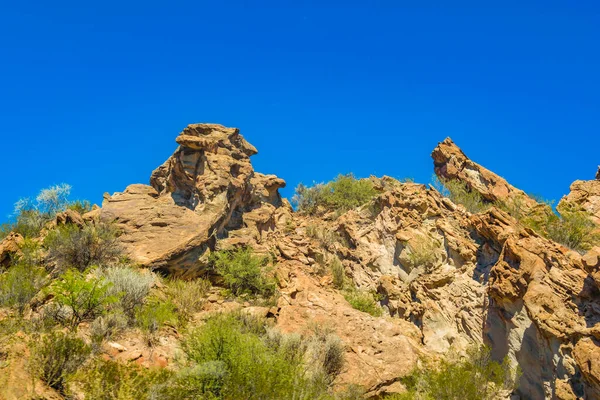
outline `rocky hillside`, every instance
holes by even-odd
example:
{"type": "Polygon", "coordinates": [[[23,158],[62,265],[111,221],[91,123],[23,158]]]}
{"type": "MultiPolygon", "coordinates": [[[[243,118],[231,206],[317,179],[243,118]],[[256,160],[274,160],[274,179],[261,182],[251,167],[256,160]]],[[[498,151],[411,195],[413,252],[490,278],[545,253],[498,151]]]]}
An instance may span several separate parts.
{"type": "MultiPolygon", "coordinates": [[[[212,124],[191,124],[176,139],[178,147],[170,158],[150,175],[150,185],[133,184],[120,193],[105,196],[102,206],[82,213],[71,209],[58,213],[33,240],[13,231],[0,244],[0,262],[7,272],[26,253],[23,242],[41,242],[41,260],[52,279],[59,279],[60,258],[53,256],[47,236],[62,226],[115,226],[118,244],[128,264],[152,274],[187,281],[205,279],[208,283],[199,308],[189,315],[188,326],[199,326],[214,312],[237,310],[267,319],[273,328],[286,335],[327,327],[341,342],[344,362],[329,383],[329,392],[336,393],[351,385],[362,388],[360,397],[379,398],[408,390],[406,377],[425,365],[433,365],[452,354],[467,354],[474,346],[489,345],[493,360],[507,360],[517,384],[501,393],[502,398],[543,399],[600,399],[600,248],[596,239],[600,217],[600,180],[576,181],[557,207],[563,216],[468,158],[448,137],[432,151],[434,170],[445,188],[382,177],[350,182],[364,182],[371,192],[364,204],[336,207],[336,200],[312,200],[311,206],[295,210],[278,192],[286,183],[278,177],[255,172],[249,158],[258,151],[234,129],[212,124]],[[274,293],[259,301],[238,293],[224,272],[215,267],[215,255],[248,248],[258,257],[270,260],[269,274],[277,284],[274,293]]],[[[133,362],[147,368],[176,369],[184,330],[165,323],[150,346],[134,326],[99,344],[98,356],[125,364],[133,362]]],[[[36,376],[18,355],[28,355],[27,342],[32,330],[18,328],[10,332],[23,340],[1,340],[0,373],[4,398],[20,398],[31,393],[48,398],[61,398],[65,391],[29,377],[36,376]]],[[[33,322],[58,298],[41,290],[27,303],[22,319],[33,322]]],[[[83,320],[75,330],[82,340],[89,341],[90,322],[83,320]]],[[[171,284],[160,281],[150,289],[160,296],[171,284]]],[[[14,308],[3,308],[3,319],[17,318],[14,308]]],[[[326,191],[305,193],[330,194],[336,190],[324,185],[326,191]]]]}

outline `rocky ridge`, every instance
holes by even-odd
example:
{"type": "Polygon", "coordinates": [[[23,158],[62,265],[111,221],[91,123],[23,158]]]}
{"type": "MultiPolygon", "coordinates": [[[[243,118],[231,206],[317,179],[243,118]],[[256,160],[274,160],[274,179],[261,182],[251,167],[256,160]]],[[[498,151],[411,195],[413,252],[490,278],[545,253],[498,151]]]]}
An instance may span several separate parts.
{"type": "MultiPolygon", "coordinates": [[[[129,185],[123,192],[105,196],[102,207],[83,216],[85,220],[99,219],[114,222],[122,233],[119,238],[129,257],[139,266],[187,278],[206,274],[207,258],[212,251],[246,245],[275,258],[279,297],[274,307],[254,307],[234,301],[208,301],[204,313],[240,307],[273,319],[277,327],[286,332],[300,332],[313,324],[331,327],[345,344],[346,364],[335,384],[353,383],[365,387],[369,398],[404,390],[400,381],[423,359],[436,359],[450,352],[463,352],[475,344],[489,344],[496,359],[507,358],[522,371],[516,395],[524,399],[600,399],[600,247],[594,248],[582,255],[543,237],[494,205],[502,203],[518,204],[526,215],[540,216],[553,211],[470,159],[448,137],[433,150],[434,170],[441,179],[457,179],[492,205],[486,212],[472,214],[431,187],[414,183],[403,183],[388,177],[370,178],[379,194],[370,203],[339,215],[306,216],[296,212],[277,190],[286,184],[280,177],[255,173],[249,158],[257,152],[235,129],[213,124],[192,124],[177,136],[178,149],[151,174],[150,185],[129,185]],[[378,293],[384,316],[378,317],[353,309],[333,283],[327,265],[339,259],[350,286],[378,293]]],[[[600,220],[600,179],[575,182],[561,203],[575,204],[600,220]]],[[[106,352],[115,359],[153,364],[144,350],[138,350],[135,337],[124,346],[114,342],[106,352]]],[[[173,361],[173,338],[165,338],[156,353],[162,367],[173,361]]],[[[0,243],[0,263],[18,250],[19,237],[12,235],[0,243]]],[[[63,215],[62,219],[78,220],[76,216],[63,215]]]]}

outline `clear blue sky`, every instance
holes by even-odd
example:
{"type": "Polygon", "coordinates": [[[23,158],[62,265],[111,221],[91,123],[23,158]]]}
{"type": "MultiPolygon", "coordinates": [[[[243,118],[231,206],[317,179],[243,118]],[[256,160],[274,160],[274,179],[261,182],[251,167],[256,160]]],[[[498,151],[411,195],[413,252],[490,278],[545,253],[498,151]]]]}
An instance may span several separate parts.
{"type": "Polygon", "coordinates": [[[103,192],[121,191],[130,183],[147,183],[151,172],[174,151],[176,134],[189,122],[214,122],[238,128],[260,151],[253,159],[256,171],[277,174],[289,183],[283,194],[290,196],[298,182],[324,181],[346,171],[361,176],[388,174],[428,183],[432,174],[431,149],[448,135],[472,158],[524,190],[558,200],[574,179],[592,179],[600,160],[600,3],[596,1],[495,2],[491,2],[315,1],[101,1],[4,1],[0,15],[0,90],[1,156],[3,188],[0,200],[0,220],[10,213],[14,202],[54,183],[67,182],[74,186],[74,197],[101,202],[103,192]]]}

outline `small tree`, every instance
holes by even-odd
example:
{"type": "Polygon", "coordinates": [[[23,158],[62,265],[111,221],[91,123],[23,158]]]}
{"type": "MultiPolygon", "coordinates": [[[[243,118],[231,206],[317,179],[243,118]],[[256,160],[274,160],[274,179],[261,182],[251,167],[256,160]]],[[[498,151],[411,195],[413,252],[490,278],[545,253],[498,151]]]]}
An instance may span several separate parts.
{"type": "Polygon", "coordinates": [[[60,306],[65,306],[69,308],[70,314],[63,316],[64,320],[60,321],[74,331],[83,320],[90,320],[103,312],[106,306],[115,302],[119,299],[114,296],[108,296],[107,292],[109,288],[109,284],[104,280],[94,277],[87,279],[81,272],[70,269],[63,274],[62,279],[56,281],[50,286],[49,291],[54,297],[54,301],[60,306]]]}

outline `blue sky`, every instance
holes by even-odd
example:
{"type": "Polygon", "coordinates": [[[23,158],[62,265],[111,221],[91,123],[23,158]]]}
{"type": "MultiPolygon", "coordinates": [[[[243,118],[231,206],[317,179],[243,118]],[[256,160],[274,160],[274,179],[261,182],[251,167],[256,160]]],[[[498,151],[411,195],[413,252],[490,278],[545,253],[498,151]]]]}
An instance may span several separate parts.
{"type": "Polygon", "coordinates": [[[125,1],[81,2],[69,1],[39,2],[23,0],[3,3],[0,18],[0,116],[2,139],[1,163],[4,189],[0,198],[0,220],[10,213],[14,201],[55,183],[66,182],[74,186],[74,196],[100,203],[104,192],[122,191],[129,183],[147,183],[151,172],[174,151],[176,134],[190,122],[214,122],[238,128],[260,151],[253,159],[256,171],[277,174],[289,183],[283,194],[290,197],[299,182],[323,181],[348,171],[360,176],[385,174],[429,183],[432,173],[431,151],[439,141],[450,135],[470,157],[527,191],[559,200],[574,179],[592,179],[600,160],[600,2],[493,2],[311,1],[199,1],[181,2],[125,1]]]}

